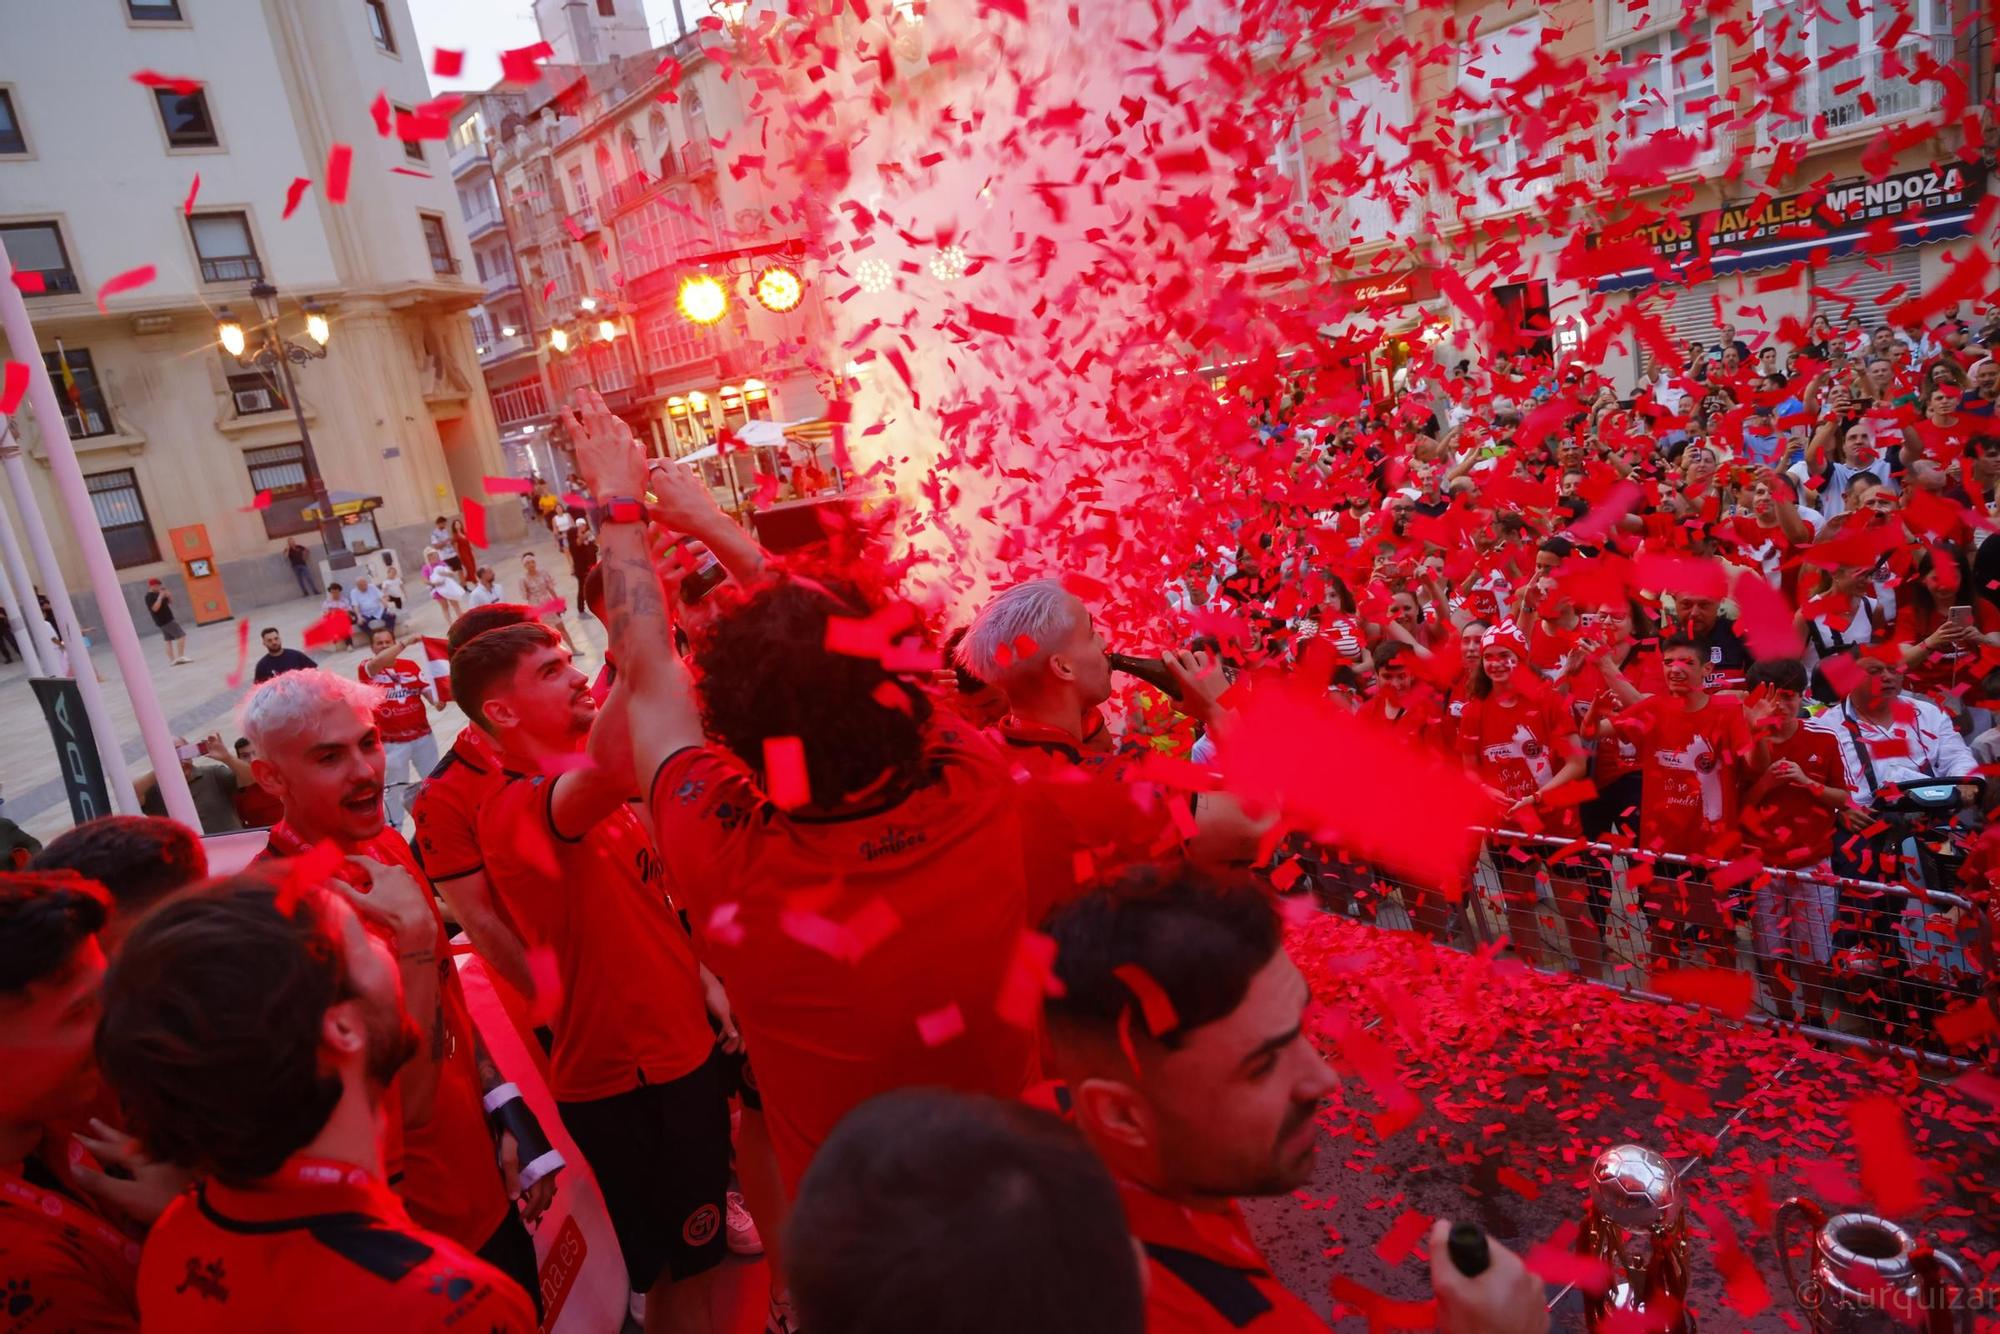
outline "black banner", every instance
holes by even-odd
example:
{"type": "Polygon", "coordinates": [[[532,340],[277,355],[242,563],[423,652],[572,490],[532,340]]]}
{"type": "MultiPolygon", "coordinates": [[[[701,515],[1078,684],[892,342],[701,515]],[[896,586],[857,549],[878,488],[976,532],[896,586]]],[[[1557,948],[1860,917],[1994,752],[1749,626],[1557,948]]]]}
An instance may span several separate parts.
{"type": "Polygon", "coordinates": [[[114,813],[98,750],[77,682],[65,677],[33,677],[29,680],[43,708],[54,740],[62,776],[74,821],[78,823],[114,813]]]}

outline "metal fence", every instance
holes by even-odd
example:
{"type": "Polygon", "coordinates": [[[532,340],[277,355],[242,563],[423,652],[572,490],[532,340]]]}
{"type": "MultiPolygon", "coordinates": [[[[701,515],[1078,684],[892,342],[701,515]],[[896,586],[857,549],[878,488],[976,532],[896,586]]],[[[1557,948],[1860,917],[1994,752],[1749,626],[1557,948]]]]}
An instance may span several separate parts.
{"type": "Polygon", "coordinates": [[[1676,1000],[1654,988],[1659,971],[1727,970],[1748,979],[1749,1021],[1792,1025],[1829,1043],[1938,1059],[1950,1055],[1938,1019],[1969,1004],[1999,1004],[1985,985],[1994,967],[1990,921],[1974,904],[1956,894],[1814,872],[1765,868],[1733,882],[1725,863],[1576,840],[1555,840],[1513,831],[1491,831],[1469,883],[1452,889],[1429,887],[1322,849],[1301,854],[1302,864],[1324,909],[1393,930],[1415,930],[1456,949],[1477,950],[1505,942],[1522,961],[1546,972],[1576,974],[1631,994],[1676,1000]]]}

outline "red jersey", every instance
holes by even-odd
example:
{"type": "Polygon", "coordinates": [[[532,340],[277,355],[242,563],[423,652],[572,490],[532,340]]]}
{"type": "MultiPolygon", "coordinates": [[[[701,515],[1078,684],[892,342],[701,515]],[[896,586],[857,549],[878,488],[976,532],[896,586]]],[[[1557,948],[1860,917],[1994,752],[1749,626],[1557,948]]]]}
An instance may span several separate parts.
{"type": "MultiPolygon", "coordinates": [[[[1829,857],[1837,836],[1836,813],[1799,786],[1787,782],[1773,787],[1760,802],[1743,808],[1742,817],[1744,840],[1766,865],[1789,869],[1813,866],[1829,857]]],[[[1838,742],[1832,734],[1801,724],[1788,739],[1767,741],[1770,764],[1789,759],[1798,765],[1807,778],[1835,788],[1845,787],[1846,779],[1838,742]]]]}
{"type": "Polygon", "coordinates": [[[1188,800],[1184,794],[1161,792],[1142,794],[1129,785],[1127,760],[1120,754],[1100,714],[1092,712],[1081,741],[1060,728],[1005,718],[995,733],[1020,788],[1030,921],[1038,921],[1047,909],[1070,898],[1094,880],[1125,865],[1178,852],[1181,835],[1166,802],[1188,800]]]}
{"type": "Polygon", "coordinates": [[[458,1329],[532,1334],[538,1327],[533,1304],[517,1284],[449,1238],[418,1228],[392,1192],[359,1166],[296,1154],[276,1174],[244,1190],[208,1180],[172,1202],[150,1231],[139,1268],[137,1301],[147,1330],[201,1330],[207,1334],[458,1329]]]}
{"type": "Polygon", "coordinates": [[[1435,691],[1419,683],[1405,692],[1398,701],[1393,702],[1387,689],[1379,689],[1364,702],[1358,712],[1360,716],[1397,734],[1413,744],[1435,745],[1444,722],[1444,710],[1435,691]]]}
{"type": "Polygon", "coordinates": [[[139,1314],[135,1292],[140,1259],[140,1243],[96,1213],[79,1195],[65,1188],[37,1159],[30,1158],[20,1173],[0,1169],[0,1330],[10,1334],[91,1334],[138,1329],[139,1314]]]}
{"type": "Polygon", "coordinates": [[[485,804],[479,819],[489,885],[526,943],[552,951],[562,987],[555,1018],[549,1089],[560,1102],[580,1102],[612,1097],[646,1083],[671,1083],[703,1065],[714,1046],[698,967],[686,932],[666,897],[659,854],[631,807],[623,803],[584,835],[573,838],[554,828],[550,799],[553,779],[508,771],[506,784],[485,804]]]}
{"type": "Polygon", "coordinates": [[[421,787],[412,807],[416,828],[415,847],[427,874],[435,884],[483,871],[484,859],[477,832],[479,811],[485,802],[507,781],[488,737],[477,725],[467,725],[459,734],[448,752],[421,787]]]}
{"type": "MultiPolygon", "coordinates": [[[[1458,728],[1459,745],[1469,767],[1484,782],[1518,800],[1534,795],[1581,750],[1575,723],[1564,700],[1554,690],[1542,689],[1531,695],[1522,693],[1503,706],[1496,696],[1467,699],[1458,728]]],[[[1580,830],[1580,819],[1574,804],[1546,812],[1542,818],[1546,832],[1560,836],[1571,836],[1580,830]]]]}
{"type": "Polygon", "coordinates": [[[1234,1202],[1217,1212],[1189,1210],[1143,1187],[1121,1179],[1119,1184],[1131,1233],[1147,1257],[1146,1330],[1150,1334],[1325,1334],[1329,1327],[1273,1276],[1234,1202]]]}
{"type": "Polygon", "coordinates": [[[1742,840],[1737,813],[1745,768],[1754,743],[1738,696],[1710,694],[1707,705],[1692,712],[1665,694],[1649,696],[1622,715],[1615,724],[1639,743],[1643,783],[1640,817],[1640,845],[1650,850],[1727,859],[1742,840]]]}
{"type": "MultiPolygon", "coordinates": [[[[1640,769],[1638,744],[1632,737],[1615,733],[1608,737],[1598,735],[1598,723],[1623,713],[1624,703],[1606,684],[1603,672],[1595,661],[1587,661],[1562,682],[1584,737],[1594,739],[1595,755],[1591,779],[1600,790],[1619,779],[1640,769]]],[[[1641,650],[1620,667],[1621,673],[1642,695],[1664,693],[1664,678],[1657,654],[1641,650]]]]}
{"type": "Polygon", "coordinates": [[[955,717],[938,713],[926,726],[927,785],[841,815],[784,813],[767,802],[743,764],[715,748],[686,747],[663,762],[649,789],[657,840],[706,961],[726,982],[765,1097],[766,1115],[786,1189],[794,1191],[815,1150],[849,1109],[882,1091],[924,1084],[1014,1098],[1032,1077],[1037,1033],[1035,1016],[1014,1009],[1015,962],[1029,919],[1016,786],[994,745],[955,717]]]}
{"type": "MultiPolygon", "coordinates": [[[[400,1102],[393,1104],[386,1155],[392,1184],[419,1223],[476,1252],[488,1241],[512,1208],[501,1181],[493,1136],[487,1125],[473,1046],[476,1034],[432,885],[402,836],[388,829],[347,852],[406,869],[423,888],[436,925],[435,949],[438,961],[445,1050],[428,1119],[413,1124],[401,1115],[400,1102]]],[[[310,847],[283,822],[272,828],[264,856],[299,856],[310,847]]],[[[421,1032],[427,1017],[414,1016],[421,1032]]],[[[391,1083],[390,1096],[394,1098],[400,1083],[391,1083]]]]}
{"type": "Polygon", "coordinates": [[[383,743],[400,743],[419,739],[429,734],[425,697],[425,682],[421,671],[411,663],[399,659],[372,673],[367,662],[357,665],[357,676],[363,683],[375,685],[385,693],[376,708],[374,720],[383,743]]]}

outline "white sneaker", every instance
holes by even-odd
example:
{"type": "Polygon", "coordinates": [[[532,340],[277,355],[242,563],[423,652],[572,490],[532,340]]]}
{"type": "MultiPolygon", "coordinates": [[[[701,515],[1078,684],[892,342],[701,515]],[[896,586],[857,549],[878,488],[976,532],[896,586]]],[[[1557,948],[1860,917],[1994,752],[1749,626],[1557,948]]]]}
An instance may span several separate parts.
{"type": "Polygon", "coordinates": [[[628,1313],[633,1323],[643,1330],[645,1324],[646,1304],[646,1295],[635,1291],[628,1294],[628,1313]]]}
{"type": "Polygon", "coordinates": [[[764,1334],[801,1334],[788,1294],[774,1293],[771,1297],[764,1334]]]}
{"type": "Polygon", "coordinates": [[[756,1256],[763,1254],[764,1246],[754,1220],[748,1211],[740,1192],[731,1189],[726,1195],[727,1233],[727,1247],[732,1254],[743,1256],[756,1256]]]}

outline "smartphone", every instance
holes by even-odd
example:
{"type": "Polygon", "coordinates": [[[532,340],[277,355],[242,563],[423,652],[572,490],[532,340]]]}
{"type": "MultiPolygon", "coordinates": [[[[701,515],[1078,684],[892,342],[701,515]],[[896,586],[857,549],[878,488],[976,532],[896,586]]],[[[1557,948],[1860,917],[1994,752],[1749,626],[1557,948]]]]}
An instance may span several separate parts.
{"type": "Polygon", "coordinates": [[[727,573],[713,554],[698,543],[690,543],[690,549],[698,553],[696,567],[682,580],[680,594],[683,604],[690,605],[697,603],[711,591],[727,579],[727,573]]]}
{"type": "Polygon", "coordinates": [[[202,753],[199,745],[190,743],[181,745],[176,747],[176,755],[181,760],[190,762],[200,757],[202,753]]]}
{"type": "Polygon", "coordinates": [[[1970,628],[1973,624],[1973,610],[1971,605],[1952,605],[1948,611],[1948,618],[1954,624],[1970,628]]]}

